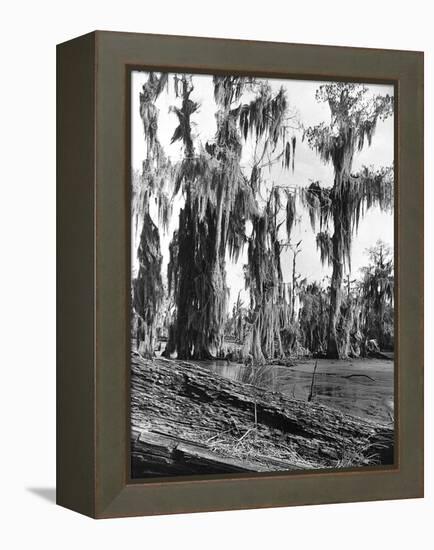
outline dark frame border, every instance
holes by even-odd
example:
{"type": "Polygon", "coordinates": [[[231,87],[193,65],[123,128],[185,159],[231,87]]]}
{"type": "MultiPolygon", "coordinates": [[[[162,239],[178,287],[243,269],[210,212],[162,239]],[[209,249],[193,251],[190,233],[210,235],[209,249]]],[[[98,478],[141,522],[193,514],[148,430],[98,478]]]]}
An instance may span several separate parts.
{"type": "Polygon", "coordinates": [[[98,31],[58,46],[58,179],[59,193],[58,226],[59,240],[58,381],[58,503],[94,517],[110,517],[247,508],[419,497],[423,494],[423,53],[410,52],[137,34],[98,31]],[[183,477],[165,481],[161,478],[131,483],[126,476],[126,450],[129,439],[125,418],[129,415],[129,315],[127,309],[129,290],[129,223],[125,177],[130,169],[125,144],[128,113],[125,80],[131,66],[210,74],[223,73],[252,74],[270,77],[396,83],[398,94],[398,114],[395,118],[395,161],[399,195],[395,210],[395,269],[399,279],[397,299],[399,383],[395,381],[400,443],[396,467],[268,475],[183,477]],[[73,278],[68,272],[77,260],[78,238],[86,249],[85,277],[73,278]],[[71,355],[75,345],[84,341],[89,343],[71,355]],[[78,220],[82,234],[70,230],[78,220]],[[74,157],[65,153],[72,147],[78,151],[74,157]],[[77,299],[72,303],[65,298],[72,293],[77,299]],[[75,182],[79,174],[82,188],[75,182]]]}

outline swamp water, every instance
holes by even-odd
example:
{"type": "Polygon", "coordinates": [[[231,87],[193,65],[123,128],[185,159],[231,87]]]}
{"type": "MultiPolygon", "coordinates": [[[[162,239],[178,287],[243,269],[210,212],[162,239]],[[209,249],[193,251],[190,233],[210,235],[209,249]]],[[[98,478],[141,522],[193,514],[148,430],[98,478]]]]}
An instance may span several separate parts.
{"type": "MultiPolygon", "coordinates": [[[[380,359],[333,360],[319,359],[314,382],[312,401],[370,421],[390,425],[394,422],[394,362],[380,359]]],[[[201,366],[208,368],[213,372],[229,379],[258,386],[273,391],[279,391],[295,399],[307,401],[311,389],[312,375],[315,365],[315,359],[299,360],[293,367],[273,365],[255,368],[225,361],[200,362],[201,366]]]]}

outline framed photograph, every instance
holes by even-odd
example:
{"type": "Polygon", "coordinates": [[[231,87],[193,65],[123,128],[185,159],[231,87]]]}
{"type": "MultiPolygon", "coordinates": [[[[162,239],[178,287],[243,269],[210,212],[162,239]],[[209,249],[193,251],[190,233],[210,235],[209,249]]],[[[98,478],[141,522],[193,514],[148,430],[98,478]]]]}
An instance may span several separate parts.
{"type": "Polygon", "coordinates": [[[105,32],[96,32],[58,45],[58,504],[96,518],[418,497],[423,496],[423,53],[105,32]]]}

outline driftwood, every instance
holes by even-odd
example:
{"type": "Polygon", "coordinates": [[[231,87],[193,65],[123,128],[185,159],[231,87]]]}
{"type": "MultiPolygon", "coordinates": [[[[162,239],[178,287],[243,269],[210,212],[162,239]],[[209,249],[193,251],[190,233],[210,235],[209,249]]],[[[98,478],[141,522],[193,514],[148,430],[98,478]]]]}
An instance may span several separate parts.
{"type": "Polygon", "coordinates": [[[132,477],[162,476],[211,473],[290,470],[309,468],[329,468],[393,462],[393,430],[389,427],[373,424],[321,405],[297,400],[284,395],[226,379],[213,373],[201,366],[182,361],[163,359],[146,360],[133,353],[131,360],[131,443],[132,477]],[[254,429],[254,408],[255,398],[257,404],[258,426],[254,429]]]}

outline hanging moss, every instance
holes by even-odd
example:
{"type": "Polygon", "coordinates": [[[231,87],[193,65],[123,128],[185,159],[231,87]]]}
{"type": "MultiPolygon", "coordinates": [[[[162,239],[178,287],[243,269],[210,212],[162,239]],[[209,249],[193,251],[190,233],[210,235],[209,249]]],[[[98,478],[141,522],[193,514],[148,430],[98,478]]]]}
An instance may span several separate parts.
{"type": "Polygon", "coordinates": [[[300,343],[304,348],[317,355],[326,354],[328,337],[327,331],[328,325],[328,313],[330,301],[330,294],[327,288],[322,287],[317,283],[313,283],[303,287],[300,293],[300,299],[301,305],[298,318],[300,343]]]}
{"type": "MultiPolygon", "coordinates": [[[[219,352],[222,347],[228,295],[225,278],[225,253],[236,262],[247,242],[251,253],[252,240],[246,237],[246,221],[261,219],[255,195],[260,188],[261,174],[260,162],[255,162],[249,179],[243,172],[240,165],[243,141],[250,135],[263,145],[262,158],[267,150],[273,151],[279,143],[285,143],[284,123],[287,103],[283,88],[273,95],[269,85],[240,77],[213,77],[214,95],[218,110],[216,114],[217,128],[215,139],[196,151],[191,134],[191,118],[199,106],[191,101],[192,79],[184,75],[177,78],[176,85],[182,106],[171,109],[178,116],[179,124],[173,135],[172,141],[183,141],[185,156],[174,171],[175,195],[182,190],[186,201],[179,218],[179,226],[172,250],[178,254],[178,259],[171,258],[170,265],[169,286],[176,295],[176,321],[172,336],[177,345],[169,345],[170,349],[176,347],[179,358],[203,358],[219,352]],[[248,104],[240,103],[242,95],[245,90],[255,92],[255,98],[248,104]]],[[[252,325],[264,327],[270,326],[265,310],[273,304],[262,299],[257,300],[258,313],[252,325]]],[[[262,355],[262,345],[273,355],[274,339],[270,336],[265,343],[262,328],[254,346],[254,357],[262,355]]],[[[280,257],[276,227],[276,236],[272,245],[267,241],[269,253],[280,257]]],[[[270,335],[278,333],[279,323],[273,319],[270,335]]],[[[273,203],[278,209],[279,194],[276,189],[273,193],[273,203]]],[[[274,265],[281,280],[280,259],[274,265]]],[[[292,160],[296,145],[292,142],[292,160]]],[[[291,149],[286,164],[290,165],[291,149]]],[[[247,334],[246,341],[254,336],[247,334]]],[[[266,292],[259,284],[260,292],[266,292]]]]}
{"type": "Polygon", "coordinates": [[[290,237],[295,220],[296,216],[296,198],[295,194],[288,191],[286,193],[287,198],[286,209],[286,227],[287,235],[290,237]]]}
{"type": "Polygon", "coordinates": [[[332,264],[333,260],[333,246],[332,239],[327,231],[319,232],[316,237],[316,244],[317,248],[320,252],[321,264],[332,264]]]}
{"type": "Polygon", "coordinates": [[[321,231],[328,226],[332,211],[331,188],[321,187],[319,182],[313,182],[306,188],[302,188],[300,192],[302,205],[308,210],[311,226],[313,231],[316,231],[318,224],[321,231]]]}
{"type": "Polygon", "coordinates": [[[317,183],[310,186],[304,194],[304,201],[308,208],[313,228],[320,220],[320,232],[327,228],[329,219],[333,220],[333,234],[330,241],[322,236],[317,240],[323,260],[331,259],[333,268],[332,275],[328,338],[328,357],[339,358],[344,354],[339,347],[337,332],[342,298],[341,292],[344,264],[351,270],[351,251],[352,237],[365,210],[376,204],[384,209],[389,208],[393,201],[393,173],[390,168],[382,169],[376,172],[365,168],[357,175],[352,175],[352,163],[355,152],[361,150],[366,142],[370,145],[378,120],[383,120],[393,113],[393,98],[389,96],[377,96],[371,99],[367,98],[368,89],[363,85],[344,83],[333,83],[320,86],[316,94],[317,101],[328,103],[331,113],[331,125],[322,124],[307,129],[304,134],[310,147],[316,151],[325,163],[332,162],[334,169],[334,186],[326,193],[317,183]]]}
{"type": "Polygon", "coordinates": [[[136,317],[133,321],[136,329],[136,341],[139,352],[148,357],[152,357],[154,353],[157,326],[159,321],[160,307],[164,296],[161,272],[162,256],[160,250],[160,238],[158,230],[150,215],[150,202],[153,197],[157,204],[159,220],[163,227],[167,228],[171,207],[166,191],[167,183],[170,179],[172,168],[165,156],[158,138],[158,109],[154,103],[167,84],[167,75],[163,74],[159,76],[151,71],[140,95],[140,114],[143,124],[145,139],[146,156],[140,176],[133,181],[132,216],[137,230],[141,224],[140,240],[137,252],[139,267],[137,276],[132,282],[132,304],[134,313],[136,317]]]}
{"type": "Polygon", "coordinates": [[[158,229],[147,212],[144,219],[140,242],[137,253],[139,261],[139,268],[137,277],[133,281],[133,306],[135,311],[139,316],[137,337],[139,352],[148,357],[152,357],[154,353],[155,339],[159,308],[164,294],[161,276],[161,270],[162,256],[160,252],[158,229]]]}
{"type": "MultiPolygon", "coordinates": [[[[250,289],[250,316],[248,320],[248,337],[245,342],[243,351],[244,355],[251,355],[257,363],[263,363],[268,359],[285,356],[286,352],[290,352],[294,341],[287,336],[294,334],[294,285],[284,283],[281,265],[281,257],[282,245],[279,238],[279,230],[281,225],[278,221],[278,215],[284,209],[279,188],[272,188],[264,210],[258,215],[254,216],[252,222],[253,228],[248,249],[248,262],[245,268],[246,288],[250,289]]],[[[290,239],[293,221],[295,217],[295,196],[287,193],[286,213],[290,209],[293,217],[286,226],[288,243],[290,239]]]]}
{"type": "Polygon", "coordinates": [[[394,330],[394,317],[393,313],[394,305],[394,287],[393,260],[390,249],[386,244],[379,240],[376,245],[367,251],[370,261],[368,266],[362,268],[362,274],[363,278],[360,287],[360,291],[363,296],[363,316],[362,329],[364,334],[365,340],[375,339],[381,349],[388,348],[393,348],[394,330]]]}
{"type": "Polygon", "coordinates": [[[189,98],[193,89],[191,79],[184,76],[178,82],[182,104],[181,109],[173,109],[180,122],[172,139],[184,141],[185,155],[175,173],[175,195],[182,188],[186,202],[180,213],[177,236],[178,248],[178,259],[170,263],[170,281],[178,281],[175,288],[177,311],[176,329],[173,333],[178,357],[204,359],[221,352],[223,341],[228,291],[226,287],[225,256],[227,248],[231,256],[237,259],[245,243],[245,222],[256,208],[251,189],[240,168],[241,138],[238,127],[239,108],[233,106],[234,101],[238,101],[245,83],[244,79],[236,77],[214,78],[215,99],[219,108],[217,115],[217,131],[214,143],[209,143],[196,154],[191,134],[191,118],[198,106],[190,102],[189,98]]]}

